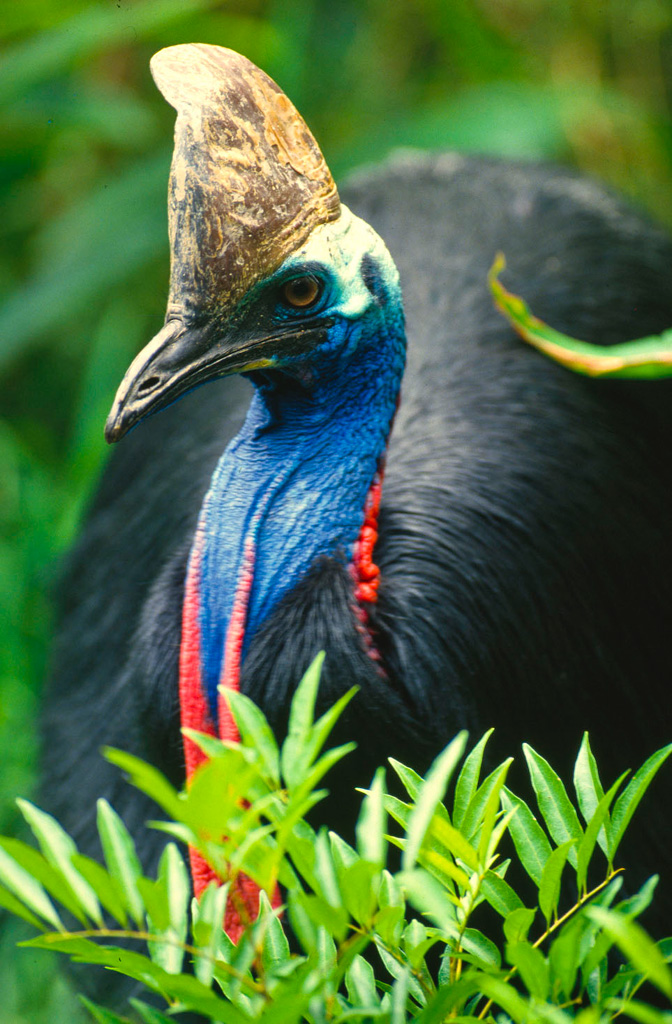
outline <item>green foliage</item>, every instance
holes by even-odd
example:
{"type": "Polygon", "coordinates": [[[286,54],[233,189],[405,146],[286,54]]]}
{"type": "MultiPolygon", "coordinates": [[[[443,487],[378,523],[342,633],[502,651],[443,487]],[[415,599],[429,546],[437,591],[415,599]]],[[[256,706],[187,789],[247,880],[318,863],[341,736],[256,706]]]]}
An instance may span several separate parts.
{"type": "MultiPolygon", "coordinates": [[[[538,811],[505,786],[510,758],[481,780],[482,759],[489,733],[464,757],[467,735],[459,734],[422,777],[396,761],[390,762],[407,795],[403,800],[387,792],[384,769],[379,769],[361,803],[354,847],[324,828],[316,833],[304,817],[324,793],[319,787],[328,769],[349,753],[349,745],[324,752],[324,743],[351,693],[315,722],[314,712],[321,660],[317,658],[293,698],[287,737],[280,749],[261,712],[244,695],[229,695],[242,739],[237,745],[191,733],[209,757],[186,792],[178,792],[153,768],[117,750],[107,755],[171,816],[158,826],[199,850],[219,872],[223,885],[210,884],[199,900],[191,900],[185,861],[174,842],[167,843],[155,879],[144,877],[131,838],[119,816],[101,800],[98,821],[106,868],[83,857],[54,820],[23,800],[20,808],[40,847],[39,851],[15,840],[3,840],[0,849],[0,898],[9,911],[28,920],[41,934],[22,945],[62,952],[78,963],[103,966],[133,979],[164,1001],[166,1013],[132,999],[133,1019],[159,1024],[186,1010],[217,1022],[386,1022],[498,1021],[600,1024],[622,1015],[645,1024],[669,1024],[672,1016],[641,999],[644,980],[672,1001],[672,939],[656,944],[635,919],[651,902],[657,879],[653,878],[633,898],[617,901],[622,878],[613,861],[634,809],[672,748],[655,753],[617,796],[623,777],[604,793],[586,735],[573,773],[576,803],[550,765],[528,746],[524,749],[538,811]],[[285,908],[274,909],[262,891],[258,915],[235,946],[221,928],[228,889],[242,871],[269,892],[279,880],[285,895],[285,908]],[[518,893],[509,879],[520,866],[534,884],[518,893]],[[520,864],[503,859],[502,849],[510,837],[520,864]],[[401,870],[392,867],[396,847],[402,850],[401,870]],[[620,951],[620,967],[610,954],[614,946],[620,951]],[[390,820],[402,828],[389,835],[390,820]]],[[[131,1018],[82,1000],[91,1017],[102,1024],[122,1024],[131,1018]]]]}

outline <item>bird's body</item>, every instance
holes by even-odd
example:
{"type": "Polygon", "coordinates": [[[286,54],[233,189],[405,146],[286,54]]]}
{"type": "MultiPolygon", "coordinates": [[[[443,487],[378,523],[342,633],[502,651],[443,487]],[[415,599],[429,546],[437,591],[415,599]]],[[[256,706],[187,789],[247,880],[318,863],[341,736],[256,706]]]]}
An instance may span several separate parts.
{"type": "MultiPolygon", "coordinates": [[[[453,156],[408,157],[354,179],[342,198],[383,237],[400,272],[406,316],[407,366],[403,377],[402,312],[390,271],[361,273],[373,318],[351,351],[341,346],[322,382],[286,373],[269,400],[266,369],[250,372],[258,390],[236,376],[209,383],[136,428],[113,455],[63,583],[60,629],[44,723],[44,801],[87,851],[95,850],[94,799],[106,795],[136,834],[147,865],[155,861],[163,839],[142,827],[155,811],[98,756],[102,744],[119,746],[151,759],[177,783],[184,778],[178,700],[185,580],[198,550],[198,612],[204,633],[203,674],[213,716],[228,627],[245,565],[246,542],[252,537],[254,574],[241,645],[240,684],[282,734],[294,686],[319,649],[327,651],[320,700],[328,705],[355,683],[361,687],[340,725],[341,735],[358,741],[321,813],[333,828],[349,828],[356,804],[354,792],[390,754],[421,771],[458,729],[468,726],[474,739],[494,724],[499,752],[512,753],[526,740],[560,768],[567,769],[587,728],[606,777],[637,764],[671,737],[667,699],[672,663],[667,637],[672,599],[672,488],[670,387],[664,383],[598,382],[574,376],[524,345],[494,308],[485,281],[495,254],[503,249],[511,272],[506,282],[557,328],[602,345],[658,332],[672,324],[672,241],[599,187],[563,170],[453,156]],[[376,596],[362,590],[355,562],[368,499],[386,462],[374,560],[381,573],[376,596]]],[[[640,821],[641,872],[669,867],[669,784],[659,780],[640,821]]]]}

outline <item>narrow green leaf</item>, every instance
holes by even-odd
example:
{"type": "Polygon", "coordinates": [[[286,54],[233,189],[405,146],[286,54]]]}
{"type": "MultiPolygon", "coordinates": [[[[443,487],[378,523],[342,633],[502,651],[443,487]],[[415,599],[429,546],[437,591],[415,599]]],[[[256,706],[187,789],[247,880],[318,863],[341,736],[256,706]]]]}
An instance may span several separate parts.
{"type": "Polygon", "coordinates": [[[642,1024],[672,1024],[672,1014],[655,1008],[652,1006],[633,999],[613,998],[605,1001],[605,1010],[614,1011],[613,1019],[624,1016],[642,1024]]]}
{"type": "Polygon", "coordinates": [[[87,1009],[93,1019],[99,1024],[131,1024],[129,1018],[121,1016],[106,1008],[95,1003],[87,998],[83,995],[79,993],[78,997],[83,1006],[87,1009]]]}
{"type": "Polygon", "coordinates": [[[345,976],[346,989],[350,1002],[365,1012],[369,1009],[379,1009],[380,1003],[376,989],[375,976],[371,964],[360,955],[356,955],[347,969],[345,976]]]}
{"type": "Polygon", "coordinates": [[[138,1014],[143,1024],[175,1024],[175,1018],[167,1016],[155,1008],[137,999],[130,998],[129,1001],[138,1014]]]}
{"type": "Polygon", "coordinates": [[[615,803],[608,835],[609,843],[609,858],[612,863],[621,840],[638,805],[659,769],[672,752],[672,743],[653,754],[635,774],[615,803]]]}
{"type": "Polygon", "coordinates": [[[86,920],[78,901],[61,873],[51,866],[40,851],[20,840],[6,837],[0,837],[0,848],[4,849],[6,853],[42,886],[51,899],[57,901],[77,919],[84,925],[86,920]]]}
{"type": "MultiPolygon", "coordinates": [[[[574,991],[578,969],[582,958],[581,941],[587,933],[585,919],[581,917],[576,917],[563,927],[560,933],[552,942],[549,949],[549,960],[553,976],[559,984],[565,1000],[571,999],[574,991]]],[[[586,952],[589,947],[586,942],[586,952]]]]}
{"type": "Polygon", "coordinates": [[[461,944],[463,949],[467,951],[479,966],[486,970],[501,968],[501,958],[499,950],[494,943],[477,929],[469,927],[464,930],[461,944]]]}
{"type": "Polygon", "coordinates": [[[242,740],[246,745],[255,750],[262,760],[265,774],[277,787],[280,783],[280,771],[279,750],[273,733],[263,713],[251,699],[241,692],[227,688],[220,688],[228,703],[234,716],[242,740]]]}
{"type": "Polygon", "coordinates": [[[314,871],[317,894],[336,909],[342,905],[342,896],[339,888],[334,865],[331,854],[329,840],[326,832],[323,828],[316,837],[314,871]]]}
{"type": "Polygon", "coordinates": [[[396,881],[402,888],[411,904],[419,911],[430,919],[444,932],[446,938],[458,938],[459,930],[457,924],[455,909],[444,887],[432,876],[426,870],[416,869],[409,872],[404,871],[396,876],[396,881]]]}
{"type": "Polygon", "coordinates": [[[85,855],[78,853],[71,858],[73,865],[92,887],[105,910],[123,927],[127,927],[127,916],[123,905],[119,897],[118,890],[108,872],[97,862],[85,855]]]}
{"type": "Polygon", "coordinates": [[[544,1002],[548,998],[550,986],[550,976],[549,967],[542,953],[528,942],[522,941],[508,945],[506,951],[508,962],[517,969],[529,993],[544,1002]]]}
{"type": "Polygon", "coordinates": [[[426,833],[437,807],[442,800],[451,777],[463,754],[468,734],[463,730],[434,761],[422,785],[409,820],[408,829],[402,863],[404,870],[409,870],[415,865],[419,851],[426,833]]]}
{"type": "MultiPolygon", "coordinates": [[[[419,862],[431,872],[446,888],[453,889],[448,883],[453,880],[464,892],[469,886],[469,877],[465,871],[456,865],[449,853],[441,851],[433,846],[424,846],[419,855],[419,862]]],[[[456,834],[461,837],[460,832],[456,834]]]]}
{"type": "Polygon", "coordinates": [[[58,930],[62,930],[63,926],[57,913],[41,884],[37,881],[0,846],[0,883],[15,896],[33,913],[58,930]]]}
{"type": "Polygon", "coordinates": [[[455,828],[446,820],[436,815],[430,823],[424,840],[428,844],[435,839],[445,846],[454,856],[459,859],[469,868],[474,871],[478,869],[481,863],[477,852],[465,838],[460,831],[455,828]]]}
{"type": "Polygon", "coordinates": [[[508,943],[515,944],[526,941],[529,930],[533,924],[536,913],[534,909],[524,907],[520,907],[510,912],[505,919],[503,925],[504,934],[508,943]]]}
{"type": "Polygon", "coordinates": [[[574,785],[580,809],[586,823],[592,818],[599,802],[605,794],[600,778],[596,761],[591,749],[589,739],[589,735],[586,731],[583,736],[581,745],[574,769],[574,785]]]}
{"type": "Polygon", "coordinates": [[[489,283],[496,305],[523,339],[560,364],[578,373],[594,377],[658,378],[672,375],[672,330],[664,332],[660,335],[605,347],[580,341],[558,332],[533,315],[522,298],[508,291],[497,278],[506,266],[503,255],[499,253],[489,273],[489,283]]]}
{"type": "Polygon", "coordinates": [[[553,850],[545,865],[539,887],[539,906],[548,923],[556,913],[560,896],[562,875],[566,862],[575,843],[574,839],[570,839],[553,850]]]}
{"type": "Polygon", "coordinates": [[[478,788],[480,773],[485,747],[494,730],[490,728],[467,756],[457,779],[453,809],[453,821],[456,827],[462,829],[465,815],[474,795],[478,788]]]}
{"type": "Polygon", "coordinates": [[[509,758],[494,771],[483,786],[490,789],[483,811],[481,828],[478,847],[478,858],[481,864],[485,863],[488,858],[493,856],[497,845],[491,848],[491,843],[495,826],[496,817],[500,806],[500,795],[511,763],[514,758],[509,758]]]}
{"type": "Polygon", "coordinates": [[[345,870],[341,887],[345,907],[357,923],[368,928],[371,924],[377,905],[377,885],[380,875],[380,868],[369,861],[358,860],[345,870]]]}
{"type": "MultiPolygon", "coordinates": [[[[523,744],[523,749],[528,765],[528,769],[539,807],[550,834],[558,845],[566,843],[569,839],[579,841],[583,834],[576,812],[568,797],[565,787],[557,774],[543,758],[527,744],[523,744]]],[[[575,848],[569,848],[569,862],[576,868],[577,856],[575,848]]]]}
{"type": "Polygon", "coordinates": [[[357,848],[362,857],[382,868],[385,861],[386,844],[384,838],[387,819],[384,804],[385,770],[381,767],[376,772],[369,791],[363,800],[356,827],[357,848]]]}
{"type": "Polygon", "coordinates": [[[585,888],[589,864],[595,847],[600,836],[604,836],[604,842],[606,847],[606,836],[604,825],[608,820],[609,809],[618,789],[627,773],[623,773],[612,786],[607,793],[601,797],[592,816],[588,821],[585,832],[577,847],[577,885],[580,892],[585,888]]]}
{"type": "Polygon", "coordinates": [[[144,906],[138,886],[138,879],[142,876],[141,868],[132,839],[121,819],[105,799],[100,799],[97,804],[98,810],[97,820],[99,833],[108,870],[111,876],[118,883],[120,896],[131,917],[140,928],[143,923],[144,906]]]}
{"type": "Polygon", "coordinates": [[[544,867],[551,853],[551,847],[548,839],[529,808],[525,802],[510,790],[504,788],[501,795],[502,804],[506,810],[515,809],[515,814],[509,823],[509,830],[522,865],[527,873],[538,886],[540,883],[544,867]]]}
{"type": "Polygon", "coordinates": [[[260,893],[259,914],[260,920],[264,921],[265,927],[261,957],[262,967],[267,972],[272,972],[284,965],[290,960],[290,950],[289,943],[277,914],[273,909],[266,893],[262,889],[260,893]]]}
{"type": "Polygon", "coordinates": [[[481,884],[481,891],[487,901],[501,916],[505,918],[515,910],[523,907],[522,900],[508,883],[491,869],[483,878],[481,884]]]}
{"type": "Polygon", "coordinates": [[[221,886],[212,881],[205,889],[198,900],[192,900],[192,928],[194,944],[200,952],[194,957],[194,971],[198,979],[205,985],[210,986],[214,976],[216,954],[225,913],[229,887],[228,883],[221,886]]]}
{"type": "Polygon", "coordinates": [[[188,922],[188,907],[190,896],[190,884],[185,864],[175,844],[169,843],[165,848],[160,858],[155,894],[162,904],[158,922],[149,912],[149,926],[155,938],[148,944],[152,960],[170,974],[179,974],[182,969],[188,922]]]}
{"type": "Polygon", "coordinates": [[[299,683],[291,704],[287,736],[281,750],[281,766],[283,778],[290,789],[298,785],[310,761],[305,755],[312,729],[316,699],[319,686],[321,671],[325,656],[325,652],[320,652],[313,661],[299,683]]]}
{"type": "Polygon", "coordinates": [[[44,922],[31,912],[24,903],[23,903],[7,889],[0,885],[0,907],[9,913],[26,921],[39,930],[42,930],[44,922]]]}
{"type": "Polygon", "coordinates": [[[60,873],[71,890],[84,914],[98,925],[102,925],[102,916],[100,906],[94,890],[72,865],[72,856],[77,853],[76,845],[55,819],[26,800],[18,799],[17,804],[24,818],[38,841],[43,854],[48,863],[60,873]]]}
{"type": "Polygon", "coordinates": [[[176,790],[167,780],[160,771],[136,756],[123,751],[108,747],[103,749],[103,754],[106,760],[115,765],[128,775],[129,779],[135,787],[146,794],[160,806],[169,816],[177,821],[181,821],[181,800],[176,790]]]}
{"type": "Polygon", "coordinates": [[[418,773],[399,762],[393,758],[388,758],[388,762],[395,772],[413,801],[417,799],[418,794],[423,783],[423,779],[418,773]]]}
{"type": "MultiPolygon", "coordinates": [[[[512,759],[510,758],[500,765],[489,774],[474,794],[465,813],[462,829],[465,835],[470,841],[474,838],[482,824],[486,809],[491,801],[493,790],[497,789],[498,794],[501,789],[502,772],[505,776],[512,759]]],[[[499,802],[497,798],[495,806],[496,811],[499,802]]]]}
{"type": "Polygon", "coordinates": [[[672,973],[658,947],[639,924],[616,912],[602,907],[592,906],[587,909],[588,915],[601,926],[629,959],[635,968],[643,974],[670,999],[672,999],[672,973]]]}

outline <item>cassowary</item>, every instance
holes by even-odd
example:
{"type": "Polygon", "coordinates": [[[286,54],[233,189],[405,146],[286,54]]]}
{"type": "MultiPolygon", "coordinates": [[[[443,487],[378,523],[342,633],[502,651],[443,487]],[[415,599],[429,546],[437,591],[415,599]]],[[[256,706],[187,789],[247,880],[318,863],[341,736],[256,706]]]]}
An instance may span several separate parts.
{"type": "MultiPolygon", "coordinates": [[[[354,792],[390,754],[422,771],[458,729],[496,727],[498,752],[511,753],[526,739],[562,771],[573,761],[583,729],[589,729],[605,778],[636,765],[671,737],[667,701],[672,665],[668,628],[672,597],[672,430],[668,384],[581,379],[524,345],[493,307],[486,275],[498,249],[507,254],[507,283],[558,329],[604,345],[661,331],[672,324],[672,241],[600,187],[564,170],[451,155],[407,156],[353,178],[340,197],[316,143],[290,102],[270,79],[241,56],[215,46],[191,45],[165,49],[152,60],[156,84],[178,113],[169,198],[171,281],[165,325],[133,363],[119,390],[107,427],[108,440],[122,440],[110,461],[64,579],[59,633],[44,720],[44,801],[88,852],[95,852],[94,798],[105,794],[132,829],[149,870],[163,841],[143,825],[155,812],[98,754],[103,743],[136,751],[180,783],[196,762],[195,748],[182,746],[180,721],[230,735],[231,719],[218,702],[217,685],[238,686],[259,704],[282,735],[293,688],[318,651],[327,651],[320,696],[326,706],[356,682],[360,689],[340,724],[341,735],[357,741],[320,812],[333,828],[348,831],[357,802],[354,792]]],[[[633,885],[670,862],[670,790],[661,778],[640,815],[633,885]]],[[[207,875],[204,864],[193,863],[197,890],[207,875]]]]}

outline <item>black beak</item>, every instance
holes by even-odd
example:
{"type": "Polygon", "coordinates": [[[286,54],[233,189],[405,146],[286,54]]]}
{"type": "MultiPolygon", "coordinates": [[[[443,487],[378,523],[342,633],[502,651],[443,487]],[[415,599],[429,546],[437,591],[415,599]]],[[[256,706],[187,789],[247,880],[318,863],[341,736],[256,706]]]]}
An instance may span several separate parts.
{"type": "Polygon", "coordinates": [[[202,327],[187,327],[181,320],[169,320],[162,329],[135,358],[124,377],[117,393],[105,427],[105,438],[109,444],[120,440],[130,429],[147,416],[164,408],[198,385],[218,377],[277,366],[284,358],[307,352],[323,339],[326,324],[305,326],[301,329],[245,338],[244,332],[236,331],[231,339],[211,322],[202,327]]]}

